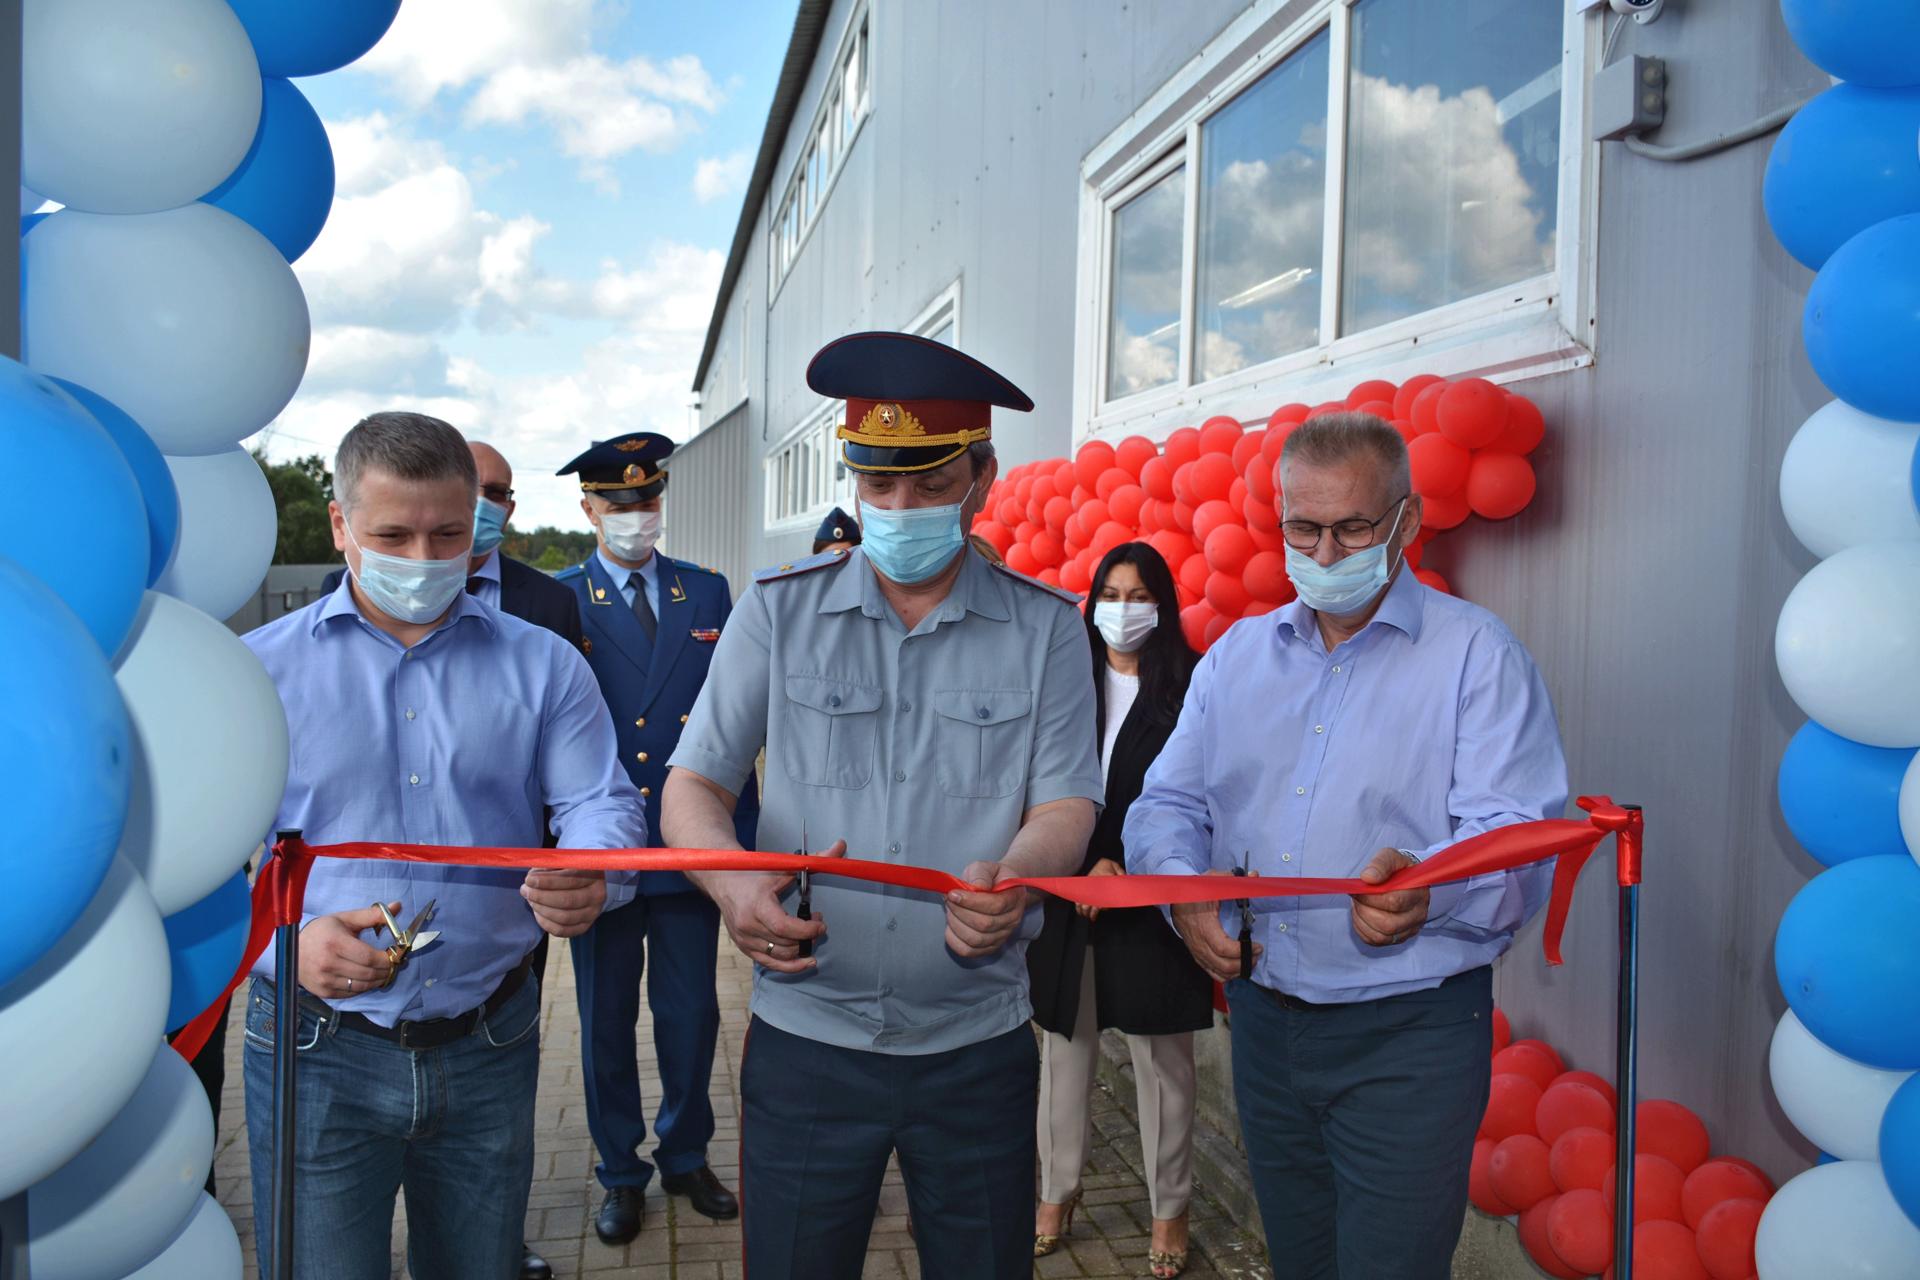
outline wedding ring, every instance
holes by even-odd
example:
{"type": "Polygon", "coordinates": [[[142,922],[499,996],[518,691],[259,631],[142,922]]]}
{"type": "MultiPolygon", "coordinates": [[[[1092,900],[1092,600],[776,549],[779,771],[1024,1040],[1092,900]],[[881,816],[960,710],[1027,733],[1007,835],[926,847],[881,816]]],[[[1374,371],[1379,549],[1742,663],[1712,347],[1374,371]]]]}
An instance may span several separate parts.
{"type": "Polygon", "coordinates": [[[350,976],[346,980],[346,985],[348,993],[351,994],[354,988],[354,981],[350,976]]]}
{"type": "Polygon", "coordinates": [[[774,954],[775,950],[775,944],[772,940],[768,940],[766,950],[770,956],[774,954]]]}

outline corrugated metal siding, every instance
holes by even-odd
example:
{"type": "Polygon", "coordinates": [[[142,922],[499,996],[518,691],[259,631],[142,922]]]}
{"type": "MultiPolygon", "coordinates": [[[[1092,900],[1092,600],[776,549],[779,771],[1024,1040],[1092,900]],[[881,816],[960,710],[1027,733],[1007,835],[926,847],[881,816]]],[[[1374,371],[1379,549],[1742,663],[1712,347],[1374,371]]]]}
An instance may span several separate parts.
{"type": "Polygon", "coordinates": [[[758,535],[760,450],[747,434],[748,408],[745,404],[677,449],[665,465],[671,477],[665,509],[667,514],[661,546],[667,555],[714,568],[725,575],[736,598],[758,564],[758,535]]]}

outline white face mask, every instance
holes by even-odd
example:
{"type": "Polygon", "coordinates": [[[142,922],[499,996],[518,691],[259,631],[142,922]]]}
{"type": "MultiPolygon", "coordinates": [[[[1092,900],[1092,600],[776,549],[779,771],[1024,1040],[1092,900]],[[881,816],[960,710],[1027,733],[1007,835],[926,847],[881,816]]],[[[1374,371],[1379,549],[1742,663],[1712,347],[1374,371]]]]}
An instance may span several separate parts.
{"type": "Polygon", "coordinates": [[[441,617],[465,587],[470,556],[466,553],[446,560],[423,560],[394,556],[365,549],[358,543],[348,523],[346,534],[360,555],[361,564],[354,576],[364,594],[384,613],[397,620],[416,625],[432,622],[441,617]]]}
{"type": "Polygon", "coordinates": [[[1131,653],[1140,649],[1158,625],[1159,605],[1152,603],[1097,602],[1094,611],[1094,623],[1109,648],[1120,653],[1131,653]]]}
{"type": "Polygon", "coordinates": [[[609,512],[601,513],[599,525],[601,534],[609,551],[618,558],[630,561],[641,561],[651,554],[663,531],[663,512],[657,511],[609,512]]]}

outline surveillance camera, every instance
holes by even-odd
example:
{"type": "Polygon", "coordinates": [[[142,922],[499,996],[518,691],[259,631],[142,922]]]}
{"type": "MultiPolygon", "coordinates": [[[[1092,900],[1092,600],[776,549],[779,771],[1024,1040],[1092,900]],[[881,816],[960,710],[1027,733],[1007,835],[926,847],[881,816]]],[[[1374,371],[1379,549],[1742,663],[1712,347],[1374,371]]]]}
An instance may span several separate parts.
{"type": "Polygon", "coordinates": [[[1618,14],[1633,16],[1636,22],[1642,24],[1653,21],[1660,13],[1666,0],[1609,0],[1611,9],[1618,14]]]}

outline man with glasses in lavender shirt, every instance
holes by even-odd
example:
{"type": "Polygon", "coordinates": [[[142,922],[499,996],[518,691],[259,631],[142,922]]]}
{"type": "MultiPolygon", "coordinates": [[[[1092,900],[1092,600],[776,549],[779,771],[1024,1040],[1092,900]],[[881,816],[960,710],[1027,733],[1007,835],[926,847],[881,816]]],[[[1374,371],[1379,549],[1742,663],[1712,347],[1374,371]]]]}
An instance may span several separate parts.
{"type": "MultiPolygon", "coordinates": [[[[272,1059],[275,1018],[298,1017],[295,1275],[299,1280],[383,1280],[388,1274],[395,1191],[407,1194],[409,1273],[420,1280],[508,1280],[519,1273],[531,1167],[540,992],[529,958],[542,936],[573,937],[631,892],[630,877],[561,870],[526,871],[413,862],[319,858],[307,886],[293,994],[269,951],[256,966],[247,1011],[244,1068],[258,1247],[264,1260],[272,1167],[272,1059]],[[431,940],[394,967],[388,913],[404,928],[432,902],[431,940]]],[[[336,456],[333,530],[350,575],[332,594],[244,637],[276,683],[288,718],[292,761],[275,827],[302,830],[309,844],[367,841],[526,848],[537,865],[547,822],[564,848],[620,848],[648,843],[643,802],[617,762],[612,718],[581,652],[555,633],[499,611],[466,591],[478,480],[468,443],[448,424],[420,414],[376,413],[347,433],[336,456]]]]}
{"type": "MultiPolygon", "coordinates": [[[[1278,467],[1287,563],[1300,599],[1274,613],[1235,624],[1198,665],[1175,733],[1149,772],[1123,832],[1130,873],[1385,878],[1480,831],[1561,814],[1569,790],[1557,725],[1545,686],[1525,648],[1491,612],[1421,585],[1403,559],[1422,521],[1403,438],[1372,415],[1333,414],[1304,423],[1289,436],[1278,467]]],[[[1491,965],[1548,895],[1551,868],[1540,865],[1425,889],[1353,896],[1284,898],[1253,904],[1251,961],[1243,966],[1241,910],[1224,884],[1220,902],[1174,907],[1169,917],[1200,965],[1227,984],[1237,1105],[1275,1277],[1371,1276],[1444,1279],[1463,1223],[1473,1139],[1487,1100],[1491,1041],[1491,965]]]]}

